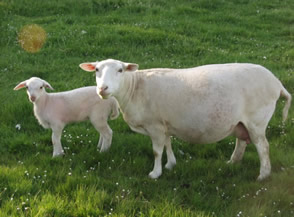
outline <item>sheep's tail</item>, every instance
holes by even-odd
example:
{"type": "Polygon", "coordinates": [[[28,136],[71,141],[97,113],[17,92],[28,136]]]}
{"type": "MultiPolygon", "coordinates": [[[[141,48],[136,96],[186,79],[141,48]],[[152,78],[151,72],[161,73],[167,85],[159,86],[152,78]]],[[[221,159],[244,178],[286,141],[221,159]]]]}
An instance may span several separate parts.
{"type": "Polygon", "coordinates": [[[287,118],[288,114],[288,111],[291,105],[291,102],[292,98],[289,92],[282,86],[280,94],[280,96],[284,97],[286,100],[286,101],[283,111],[283,122],[285,122],[287,118]]]}
{"type": "Polygon", "coordinates": [[[114,97],[112,97],[111,108],[111,112],[110,119],[113,120],[117,118],[118,118],[119,114],[120,114],[119,109],[119,105],[117,101],[114,97]]]}

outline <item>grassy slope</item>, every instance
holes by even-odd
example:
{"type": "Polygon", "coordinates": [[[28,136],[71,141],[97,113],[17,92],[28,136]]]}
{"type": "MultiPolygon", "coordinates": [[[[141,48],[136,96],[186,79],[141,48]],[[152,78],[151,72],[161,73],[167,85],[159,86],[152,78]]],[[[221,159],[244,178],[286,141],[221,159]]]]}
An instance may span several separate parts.
{"type": "Polygon", "coordinates": [[[278,103],[276,112],[267,131],[271,147],[271,157],[273,172],[270,179],[259,184],[255,180],[259,171],[259,161],[254,145],[248,145],[242,164],[226,165],[225,161],[229,159],[234,147],[234,139],[230,138],[215,144],[207,145],[192,145],[173,139],[173,147],[178,163],[173,171],[165,171],[158,180],[151,180],[146,176],[153,166],[153,155],[149,138],[132,132],[121,118],[110,123],[114,133],[113,144],[109,152],[101,154],[96,151],[98,135],[88,122],[68,126],[62,140],[63,144],[66,149],[66,156],[61,159],[51,159],[52,149],[50,131],[41,128],[33,116],[32,105],[28,102],[25,91],[11,91],[17,83],[32,76],[39,76],[50,82],[57,92],[87,85],[93,85],[95,80],[92,74],[82,72],[77,66],[82,62],[109,58],[138,63],[140,68],[159,67],[190,67],[204,64],[234,62],[250,62],[260,64],[272,70],[290,92],[294,94],[294,42],[293,14],[294,2],[290,0],[257,1],[249,0],[222,1],[218,0],[180,1],[146,0],[85,0],[74,2],[69,0],[59,1],[5,0],[0,2],[0,47],[0,97],[1,101],[0,114],[0,130],[1,134],[0,147],[0,216],[102,216],[111,215],[119,216],[293,216],[294,208],[294,161],[293,132],[294,118],[293,107],[290,111],[286,126],[281,126],[281,110],[283,102],[278,103]],[[41,26],[47,31],[47,41],[41,52],[34,54],[27,53],[21,49],[17,41],[17,34],[24,25],[34,23],[41,26]],[[15,130],[15,124],[21,124],[21,130],[15,130]]]}

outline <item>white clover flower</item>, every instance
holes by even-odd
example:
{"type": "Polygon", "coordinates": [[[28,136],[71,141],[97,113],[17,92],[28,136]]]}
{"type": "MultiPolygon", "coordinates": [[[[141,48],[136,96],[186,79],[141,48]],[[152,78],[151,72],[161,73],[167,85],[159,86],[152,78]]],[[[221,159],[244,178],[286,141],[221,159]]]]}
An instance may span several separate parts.
{"type": "Polygon", "coordinates": [[[15,127],[18,131],[19,130],[21,129],[21,124],[16,124],[15,127]]]}

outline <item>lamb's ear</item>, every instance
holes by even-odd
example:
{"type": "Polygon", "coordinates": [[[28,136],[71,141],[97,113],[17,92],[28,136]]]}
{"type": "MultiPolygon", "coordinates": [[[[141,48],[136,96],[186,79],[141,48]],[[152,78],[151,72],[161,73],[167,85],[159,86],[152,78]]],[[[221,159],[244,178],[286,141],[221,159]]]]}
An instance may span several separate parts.
{"type": "Polygon", "coordinates": [[[91,72],[95,71],[96,67],[96,66],[98,62],[94,62],[90,63],[81,63],[79,66],[80,68],[86,71],[91,72]]]}
{"type": "Polygon", "coordinates": [[[14,90],[18,90],[22,88],[26,87],[26,81],[24,81],[20,83],[14,88],[14,90]]]}
{"type": "Polygon", "coordinates": [[[55,90],[53,88],[47,81],[43,80],[43,87],[48,88],[52,90],[55,90]]]}
{"type": "Polygon", "coordinates": [[[138,64],[130,63],[124,63],[125,69],[127,71],[136,71],[139,67],[139,65],[138,64]]]}

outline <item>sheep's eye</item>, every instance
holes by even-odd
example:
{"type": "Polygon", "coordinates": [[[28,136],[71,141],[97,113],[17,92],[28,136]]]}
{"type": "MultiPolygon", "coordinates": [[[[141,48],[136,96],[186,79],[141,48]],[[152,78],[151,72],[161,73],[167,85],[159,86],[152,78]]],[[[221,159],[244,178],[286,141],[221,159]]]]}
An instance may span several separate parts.
{"type": "Polygon", "coordinates": [[[42,89],[44,87],[42,86],[39,88],[42,89]]]}
{"type": "Polygon", "coordinates": [[[99,72],[99,70],[100,69],[96,68],[96,72],[99,72]]]}
{"type": "Polygon", "coordinates": [[[119,69],[118,72],[122,73],[123,71],[123,69],[119,69]]]}
{"type": "Polygon", "coordinates": [[[28,89],[28,86],[25,86],[26,89],[28,89]]]}

